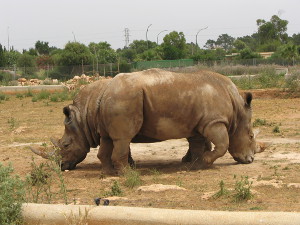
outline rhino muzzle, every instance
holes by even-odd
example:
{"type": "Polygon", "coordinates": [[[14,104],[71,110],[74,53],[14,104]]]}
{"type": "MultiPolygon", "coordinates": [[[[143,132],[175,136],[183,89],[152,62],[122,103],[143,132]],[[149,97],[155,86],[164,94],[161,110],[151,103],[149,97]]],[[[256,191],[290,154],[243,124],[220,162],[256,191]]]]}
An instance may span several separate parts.
{"type": "Polygon", "coordinates": [[[74,170],[76,167],[77,163],[73,162],[62,162],[60,166],[61,166],[61,170],[63,171],[68,170],[74,170]]]}
{"type": "Polygon", "coordinates": [[[247,156],[243,159],[235,157],[233,157],[235,161],[236,161],[243,164],[249,164],[253,162],[254,161],[254,157],[252,156],[247,156]]]}

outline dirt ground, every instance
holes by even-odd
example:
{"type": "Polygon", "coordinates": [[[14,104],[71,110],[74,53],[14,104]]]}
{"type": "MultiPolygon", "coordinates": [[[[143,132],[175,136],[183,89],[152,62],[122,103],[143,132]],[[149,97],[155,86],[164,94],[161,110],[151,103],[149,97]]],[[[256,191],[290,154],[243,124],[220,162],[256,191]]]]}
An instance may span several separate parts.
{"type": "MultiPolygon", "coordinates": [[[[237,164],[228,153],[223,157],[217,160],[211,168],[204,170],[189,170],[188,166],[181,163],[181,159],[187,150],[188,145],[185,139],[173,140],[151,144],[131,144],[132,154],[142,181],[141,186],[149,186],[155,184],[162,184],[164,188],[172,187],[177,187],[177,189],[158,190],[157,188],[151,191],[139,187],[129,188],[125,186],[125,177],[101,177],[101,165],[96,156],[98,149],[92,149],[87,158],[77,166],[76,170],[68,171],[63,173],[67,189],[68,199],[71,204],[94,204],[94,198],[103,196],[110,191],[115,179],[117,180],[122,191],[122,196],[111,198],[110,205],[151,207],[166,208],[226,210],[300,211],[300,98],[284,98],[275,91],[259,91],[254,92],[253,109],[253,122],[257,119],[265,120],[266,125],[260,125],[261,133],[257,141],[270,141],[274,144],[264,152],[256,155],[255,161],[251,164],[237,164]],[[232,190],[241,176],[247,176],[252,183],[251,190],[254,195],[251,200],[236,203],[232,195],[222,196],[218,198],[212,198],[213,194],[220,190],[219,183],[223,181],[227,189],[232,190]]],[[[11,162],[17,174],[24,178],[31,170],[32,156],[38,164],[46,161],[30,152],[28,146],[33,143],[38,146],[44,143],[49,143],[50,136],[61,137],[64,129],[62,107],[72,102],[61,102],[57,103],[44,101],[32,102],[30,98],[19,99],[12,95],[9,100],[0,103],[0,162],[5,165],[11,162]]],[[[52,202],[63,202],[60,198],[52,202]]]]}

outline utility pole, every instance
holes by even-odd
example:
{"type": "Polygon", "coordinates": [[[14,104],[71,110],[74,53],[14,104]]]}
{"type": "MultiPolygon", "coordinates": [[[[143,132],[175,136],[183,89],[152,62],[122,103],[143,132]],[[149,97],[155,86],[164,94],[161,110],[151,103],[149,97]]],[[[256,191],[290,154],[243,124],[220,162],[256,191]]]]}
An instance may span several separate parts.
{"type": "Polygon", "coordinates": [[[74,32],[72,31],[73,36],[74,40],[74,42],[77,42],[76,39],[74,32]]]}
{"type": "Polygon", "coordinates": [[[168,30],[162,30],[164,31],[159,32],[157,36],[157,46],[158,44],[158,37],[162,32],[166,32],[168,30]]]}
{"type": "Polygon", "coordinates": [[[10,44],[9,31],[9,27],[8,25],[7,29],[8,43],[8,49],[6,50],[10,51],[10,44]]]}
{"type": "Polygon", "coordinates": [[[125,28],[124,33],[125,31],[125,48],[128,48],[129,44],[129,35],[130,37],[129,32],[129,28],[125,28]]]}
{"type": "Polygon", "coordinates": [[[197,53],[198,42],[197,44],[197,39],[199,32],[208,28],[209,27],[206,27],[201,29],[197,32],[196,37],[196,51],[197,53]]]}
{"type": "Polygon", "coordinates": [[[151,24],[147,27],[146,34],[146,39],[147,45],[147,49],[149,49],[148,40],[148,35],[147,37],[148,31],[149,29],[152,24],[151,24]]]}

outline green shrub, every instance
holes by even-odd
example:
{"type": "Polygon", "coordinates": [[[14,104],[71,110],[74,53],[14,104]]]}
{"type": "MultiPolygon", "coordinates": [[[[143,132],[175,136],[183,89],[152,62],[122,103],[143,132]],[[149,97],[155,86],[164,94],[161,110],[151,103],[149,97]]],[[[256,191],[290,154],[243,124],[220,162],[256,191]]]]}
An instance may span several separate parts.
{"type": "Polygon", "coordinates": [[[118,181],[114,180],[113,183],[112,188],[111,186],[111,191],[105,193],[104,196],[121,196],[123,192],[120,187],[120,185],[118,181]]]}
{"type": "Polygon", "coordinates": [[[141,184],[141,182],[140,173],[136,170],[130,168],[125,171],[124,176],[126,180],[125,181],[125,186],[130,187],[128,188],[132,188],[141,184]]]}
{"type": "Polygon", "coordinates": [[[0,162],[0,224],[22,224],[21,207],[24,200],[25,191],[24,190],[24,184],[21,179],[17,176],[12,176],[13,169],[11,165],[7,167],[3,166],[0,162]]]}
{"type": "Polygon", "coordinates": [[[280,133],[280,129],[279,126],[275,126],[272,131],[274,133],[280,133]]]}
{"type": "Polygon", "coordinates": [[[236,181],[235,186],[234,200],[237,202],[244,201],[246,201],[252,198],[253,196],[252,191],[251,193],[252,182],[249,182],[248,177],[249,176],[241,176],[241,179],[238,181],[236,181]]]}
{"type": "Polygon", "coordinates": [[[225,196],[229,194],[229,191],[225,188],[225,184],[223,180],[221,180],[219,184],[220,190],[213,195],[213,198],[218,198],[222,196],[225,196]]]}
{"type": "Polygon", "coordinates": [[[267,125],[267,121],[264,119],[256,118],[258,119],[255,119],[254,123],[253,121],[253,127],[263,126],[267,125]]]}
{"type": "Polygon", "coordinates": [[[25,94],[24,93],[25,97],[33,97],[33,94],[31,90],[29,88],[25,94]]]}
{"type": "Polygon", "coordinates": [[[6,101],[9,100],[9,97],[3,93],[1,91],[0,93],[0,102],[6,100],[6,101]]]}
{"type": "Polygon", "coordinates": [[[23,94],[19,93],[17,93],[16,96],[17,98],[22,99],[24,97],[23,94]]]}

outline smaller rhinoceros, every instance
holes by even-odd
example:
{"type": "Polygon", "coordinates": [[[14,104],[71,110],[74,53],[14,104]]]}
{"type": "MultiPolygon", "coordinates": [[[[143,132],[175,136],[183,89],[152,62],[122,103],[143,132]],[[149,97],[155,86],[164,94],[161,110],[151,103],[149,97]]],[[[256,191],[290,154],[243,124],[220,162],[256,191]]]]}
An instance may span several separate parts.
{"type": "Polygon", "coordinates": [[[254,159],[254,154],[265,150],[257,146],[251,124],[251,110],[252,94],[247,92],[243,98],[229,78],[219,74],[207,71],[190,74],[173,73],[158,69],[151,69],[144,71],[118,75],[112,79],[94,83],[81,90],[80,94],[75,98],[73,104],[64,107],[63,111],[65,115],[65,132],[62,138],[55,144],[59,147],[62,158],[62,169],[72,169],[85,158],[90,148],[100,145],[98,156],[101,162],[103,172],[109,174],[122,173],[127,164],[130,153],[129,143],[134,142],[153,142],[171,139],[187,138],[190,144],[189,151],[182,161],[190,161],[197,158],[201,168],[209,167],[216,159],[224,155],[228,149],[235,160],[242,163],[251,163],[254,159]],[[210,142],[214,144],[214,149],[212,152],[210,142]]]}

